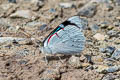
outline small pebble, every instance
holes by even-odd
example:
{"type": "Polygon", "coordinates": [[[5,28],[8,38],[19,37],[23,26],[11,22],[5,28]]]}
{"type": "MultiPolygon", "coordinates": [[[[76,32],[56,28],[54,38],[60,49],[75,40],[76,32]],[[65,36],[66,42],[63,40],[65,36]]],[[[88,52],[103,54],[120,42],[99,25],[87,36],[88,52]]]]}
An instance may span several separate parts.
{"type": "Polygon", "coordinates": [[[105,70],[109,73],[115,72],[119,70],[120,70],[120,66],[112,66],[107,69],[105,70]]]}
{"type": "Polygon", "coordinates": [[[96,33],[93,37],[98,40],[105,40],[105,36],[104,35],[100,33],[96,33]]]}
{"type": "Polygon", "coordinates": [[[97,68],[96,71],[102,73],[112,73],[120,70],[120,65],[111,66],[109,67],[110,66],[100,65],[94,65],[94,68],[97,68]]]}
{"type": "Polygon", "coordinates": [[[107,32],[107,36],[108,35],[111,37],[116,37],[117,35],[117,31],[111,30],[107,32]]]}
{"type": "Polygon", "coordinates": [[[119,16],[115,18],[118,20],[120,20],[120,16],[119,16]]]}
{"type": "Polygon", "coordinates": [[[20,55],[22,56],[25,56],[29,54],[31,52],[29,50],[25,48],[26,49],[20,50],[19,50],[15,53],[20,55]]]}
{"type": "Polygon", "coordinates": [[[93,56],[92,58],[92,62],[95,63],[100,63],[104,61],[103,57],[99,56],[93,56]]]}
{"type": "Polygon", "coordinates": [[[59,6],[63,8],[71,8],[75,5],[73,3],[69,3],[65,2],[67,3],[60,3],[59,6]]]}
{"type": "Polygon", "coordinates": [[[55,69],[46,69],[42,74],[42,78],[41,76],[40,80],[56,80],[60,78],[60,74],[59,70],[55,69]]]}
{"type": "Polygon", "coordinates": [[[48,26],[46,24],[42,24],[44,25],[40,26],[40,28],[38,29],[43,30],[48,26]]]}
{"type": "Polygon", "coordinates": [[[109,25],[109,23],[105,21],[106,22],[103,22],[100,24],[101,28],[107,28],[109,25]]]}
{"type": "Polygon", "coordinates": [[[79,10],[78,15],[81,16],[89,17],[89,18],[94,16],[97,10],[96,8],[97,6],[91,3],[92,4],[90,4],[86,6],[84,6],[79,10]]]}
{"type": "Polygon", "coordinates": [[[112,74],[113,73],[108,73],[110,74],[106,74],[102,79],[103,80],[115,80],[117,76],[112,74]]]}
{"type": "Polygon", "coordinates": [[[108,26],[107,29],[109,30],[111,30],[115,27],[111,26],[108,26]]]}
{"type": "Polygon", "coordinates": [[[16,0],[7,0],[11,3],[16,3],[16,0]]]}
{"type": "Polygon", "coordinates": [[[115,47],[109,46],[107,46],[105,50],[107,52],[105,53],[110,53],[111,54],[115,51],[115,47]]]}
{"type": "Polygon", "coordinates": [[[77,68],[81,67],[82,63],[81,65],[80,58],[78,57],[73,56],[69,59],[68,63],[71,64],[69,65],[75,68],[77,68]]]}
{"type": "Polygon", "coordinates": [[[90,65],[90,63],[82,63],[82,65],[80,66],[85,67],[89,67],[90,65]]]}
{"type": "Polygon", "coordinates": [[[116,59],[118,59],[116,60],[120,59],[120,49],[116,49],[118,50],[115,50],[111,57],[111,58],[116,59]]]}
{"type": "Polygon", "coordinates": [[[89,63],[93,63],[91,58],[93,57],[89,55],[85,55],[86,59],[87,57],[87,62],[89,63]]]}
{"type": "Polygon", "coordinates": [[[19,63],[20,65],[24,65],[29,61],[25,60],[20,60],[19,63]]]}
{"type": "Polygon", "coordinates": [[[52,8],[48,11],[52,13],[56,12],[57,11],[53,8],[52,8]]]}
{"type": "Polygon", "coordinates": [[[115,47],[109,46],[105,47],[107,48],[99,48],[99,51],[103,53],[107,53],[107,55],[111,56],[114,51],[115,51],[115,47]]]}
{"type": "Polygon", "coordinates": [[[113,23],[116,27],[119,27],[120,26],[120,22],[118,21],[117,21],[113,23]]]}
{"type": "Polygon", "coordinates": [[[113,10],[113,7],[109,4],[110,5],[106,5],[106,10],[109,11],[113,10]]]}
{"type": "Polygon", "coordinates": [[[101,73],[107,69],[108,69],[108,66],[102,65],[94,65],[93,68],[94,66],[94,70],[95,68],[97,72],[101,73]]]}
{"type": "Polygon", "coordinates": [[[105,48],[99,48],[99,51],[103,53],[107,52],[106,51],[105,48]]]}
{"type": "Polygon", "coordinates": [[[44,6],[44,0],[30,0],[32,4],[36,5],[36,6],[40,7],[44,6]]]}
{"type": "Polygon", "coordinates": [[[92,27],[90,27],[93,32],[96,32],[100,29],[98,25],[97,24],[93,24],[95,25],[92,25],[92,27]]]}
{"type": "Polygon", "coordinates": [[[120,39],[117,39],[115,42],[116,45],[119,45],[120,43],[120,39]]]}

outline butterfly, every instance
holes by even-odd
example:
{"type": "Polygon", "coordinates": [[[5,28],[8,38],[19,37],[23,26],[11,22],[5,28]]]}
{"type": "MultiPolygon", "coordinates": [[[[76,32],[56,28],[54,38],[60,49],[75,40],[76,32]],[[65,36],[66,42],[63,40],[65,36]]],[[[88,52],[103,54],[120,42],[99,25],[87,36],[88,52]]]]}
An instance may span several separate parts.
{"type": "Polygon", "coordinates": [[[83,20],[85,19],[83,19],[78,16],[74,16],[69,18],[68,19],[56,27],[45,39],[42,44],[42,45],[41,49],[42,53],[53,54],[60,54],[69,55],[73,55],[80,54],[81,50],[82,52],[85,46],[85,42],[86,40],[84,35],[82,31],[84,27],[85,25],[86,27],[86,22],[83,20]]]}

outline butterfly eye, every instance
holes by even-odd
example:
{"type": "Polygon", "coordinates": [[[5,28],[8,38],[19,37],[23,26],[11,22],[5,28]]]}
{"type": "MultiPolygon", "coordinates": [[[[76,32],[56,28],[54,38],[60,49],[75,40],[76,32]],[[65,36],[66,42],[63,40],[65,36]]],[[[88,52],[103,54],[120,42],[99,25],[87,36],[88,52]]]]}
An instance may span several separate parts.
{"type": "Polygon", "coordinates": [[[38,40],[38,41],[35,42],[41,46],[45,45],[44,44],[43,42],[38,40]]]}
{"type": "Polygon", "coordinates": [[[44,43],[42,42],[40,42],[40,46],[44,46],[44,43]]]}

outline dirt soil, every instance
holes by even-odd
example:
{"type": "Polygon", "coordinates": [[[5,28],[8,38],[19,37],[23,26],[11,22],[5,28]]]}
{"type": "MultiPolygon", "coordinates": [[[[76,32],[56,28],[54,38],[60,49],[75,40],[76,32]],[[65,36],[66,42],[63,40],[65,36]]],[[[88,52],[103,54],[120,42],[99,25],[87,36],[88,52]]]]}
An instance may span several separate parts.
{"type": "Polygon", "coordinates": [[[110,58],[112,54],[102,53],[99,48],[104,48],[108,46],[115,47],[115,49],[120,49],[120,1],[118,0],[0,0],[0,38],[5,37],[9,37],[14,38],[12,37],[21,38],[25,38],[25,40],[21,41],[14,41],[14,40],[3,43],[0,42],[0,80],[120,80],[120,71],[118,70],[114,72],[112,72],[113,75],[117,75],[118,76],[112,79],[104,79],[102,78],[110,72],[102,73],[101,71],[104,67],[105,66],[109,67],[110,62],[112,66],[116,65],[120,65],[119,60],[114,62],[106,61],[106,58],[110,58]],[[72,66],[69,62],[71,58],[71,56],[60,55],[52,55],[48,56],[48,60],[49,62],[47,65],[44,59],[45,54],[42,54],[39,48],[40,44],[40,41],[43,41],[48,34],[53,30],[61,23],[70,17],[75,15],[78,15],[88,21],[88,26],[84,31],[84,32],[86,39],[86,45],[84,50],[81,54],[81,56],[76,57],[80,59],[80,63],[77,63],[77,66],[75,65],[72,66]],[[15,12],[21,10],[28,10],[31,12],[25,14],[21,12],[19,15],[15,16],[14,15],[15,12]],[[97,38],[93,37],[98,33],[102,34],[105,39],[98,36],[97,38]],[[67,8],[63,7],[68,5],[67,4],[61,7],[59,3],[68,3],[69,6],[67,8]],[[88,10],[88,14],[87,12],[83,14],[82,16],[80,11],[85,11],[85,6],[88,10]],[[112,35],[107,33],[112,30],[112,31],[118,32],[112,35]],[[97,65],[103,66],[100,70],[95,68],[95,66],[96,66],[100,67],[97,65]],[[63,63],[62,64],[58,57],[59,56],[62,58],[63,63]],[[91,10],[90,11],[90,6],[95,7],[91,10]],[[98,29],[92,27],[96,25],[98,29]]]}

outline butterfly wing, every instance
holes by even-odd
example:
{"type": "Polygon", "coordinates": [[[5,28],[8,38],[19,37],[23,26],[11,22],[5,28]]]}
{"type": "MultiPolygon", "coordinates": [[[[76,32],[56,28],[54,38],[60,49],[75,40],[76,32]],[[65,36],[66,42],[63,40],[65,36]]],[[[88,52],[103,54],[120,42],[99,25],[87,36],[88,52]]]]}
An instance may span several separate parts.
{"type": "Polygon", "coordinates": [[[86,28],[87,28],[88,23],[87,20],[83,19],[85,18],[81,18],[78,16],[74,16],[68,19],[69,22],[70,20],[70,22],[75,24],[82,30],[86,28]]]}
{"type": "Polygon", "coordinates": [[[61,30],[57,32],[57,35],[54,35],[51,40],[48,44],[48,46],[52,51],[53,54],[59,53],[64,54],[71,54],[80,53],[84,48],[85,42],[85,38],[82,32],[79,31],[81,30],[77,27],[72,25],[73,26],[69,25],[65,27],[64,30],[61,30]],[[54,40],[57,40],[57,42],[54,42],[54,40]]]}
{"type": "Polygon", "coordinates": [[[86,26],[84,23],[83,25],[84,21],[78,16],[74,16],[70,18],[62,23],[56,28],[52,31],[44,41],[43,51],[49,53],[53,53],[53,54],[57,53],[61,53],[65,54],[63,53],[67,54],[68,52],[68,54],[73,53],[78,53],[82,51],[84,47],[85,42],[85,38],[82,32],[81,32],[84,26],[86,26]]]}

